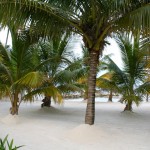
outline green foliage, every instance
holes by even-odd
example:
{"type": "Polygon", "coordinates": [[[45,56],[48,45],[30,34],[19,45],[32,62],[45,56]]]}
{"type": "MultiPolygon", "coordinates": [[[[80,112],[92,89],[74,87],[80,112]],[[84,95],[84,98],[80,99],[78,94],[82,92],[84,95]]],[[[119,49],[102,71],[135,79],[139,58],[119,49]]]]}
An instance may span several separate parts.
{"type": "Polygon", "coordinates": [[[9,143],[8,139],[8,135],[3,139],[0,138],[0,150],[17,150],[22,147],[24,146],[14,146],[14,140],[12,139],[9,143]]]}
{"type": "Polygon", "coordinates": [[[62,37],[58,39],[57,39],[42,41],[42,40],[32,46],[30,49],[32,52],[34,58],[36,58],[34,62],[37,65],[33,68],[34,72],[30,72],[25,75],[15,82],[14,87],[17,86],[25,86],[28,90],[26,95],[23,96],[24,100],[32,99],[34,96],[39,95],[43,95],[48,96],[53,98],[54,102],[61,103],[62,103],[62,93],[78,91],[81,91],[81,84],[76,83],[76,82],[85,72],[84,68],[82,67],[81,60],[75,58],[68,47],[69,39],[67,35],[66,35],[62,37]]]}
{"type": "Polygon", "coordinates": [[[23,99],[24,94],[23,94],[26,89],[27,91],[27,86],[22,84],[17,84],[21,79],[22,78],[28,82],[33,82],[29,85],[36,86],[34,85],[38,82],[36,79],[32,81],[32,78],[27,78],[26,75],[30,73],[31,74],[36,76],[36,74],[34,74],[34,70],[33,70],[36,64],[31,60],[33,60],[33,56],[30,47],[37,39],[33,37],[30,36],[28,30],[23,31],[21,30],[18,31],[15,27],[9,24],[9,29],[11,33],[12,39],[12,47],[8,48],[9,47],[4,47],[0,42],[0,57],[3,59],[0,59],[0,97],[9,97],[13,108],[15,103],[15,107],[17,108],[15,113],[17,114],[18,109],[20,104],[23,99]],[[23,97],[19,98],[19,94],[23,95],[21,96],[23,97]]]}
{"type": "Polygon", "coordinates": [[[147,44],[150,44],[146,42],[145,42],[137,35],[136,37],[132,37],[129,35],[119,35],[116,39],[122,55],[122,60],[123,64],[122,68],[118,67],[116,63],[108,56],[105,57],[105,61],[102,65],[108,72],[101,76],[97,81],[97,85],[102,88],[109,89],[113,89],[111,90],[116,91],[122,95],[122,96],[121,100],[125,102],[125,103],[134,102],[138,105],[142,101],[144,94],[150,91],[150,83],[147,79],[148,74],[146,70],[147,66],[147,62],[145,58],[147,54],[147,44]]]}
{"type": "Polygon", "coordinates": [[[11,51],[0,45],[0,53],[2,58],[0,64],[0,96],[4,97],[9,95],[11,102],[14,102],[13,97],[13,93],[21,94],[21,99],[18,98],[17,100],[20,104],[22,100],[27,101],[33,101],[36,95],[43,95],[52,97],[54,101],[58,103],[62,103],[62,93],[73,91],[77,91],[81,90],[80,85],[75,82],[84,72],[79,60],[74,57],[72,53],[68,47],[69,39],[68,35],[64,35],[56,39],[48,39],[44,41],[42,39],[35,43],[34,38],[30,37],[27,31],[20,31],[18,34],[12,27],[11,31],[13,43],[11,51]]]}
{"type": "MultiPolygon", "coordinates": [[[[30,33],[36,33],[37,38],[40,36],[45,38],[50,37],[50,38],[57,37],[65,33],[69,34],[73,32],[80,34],[83,38],[83,41],[88,50],[98,52],[99,50],[101,55],[104,48],[108,43],[106,38],[119,31],[124,31],[128,32],[133,31],[135,33],[142,30],[141,34],[149,34],[150,24],[150,4],[149,0],[101,0],[69,0],[65,1],[61,0],[5,0],[0,0],[0,21],[4,26],[10,22],[16,26],[17,28],[24,25],[24,27],[30,27],[30,33]],[[17,10],[21,10],[19,14],[17,10]]],[[[89,76],[93,77],[92,81],[96,77],[96,73],[89,71],[89,76]]],[[[88,85],[89,90],[96,87],[90,85],[88,85]]],[[[95,55],[91,55],[89,60],[93,59],[95,55]]],[[[95,109],[91,107],[91,113],[95,109]]],[[[96,70],[96,66],[96,65],[92,67],[96,70]]],[[[94,95],[94,89],[93,91],[91,95],[94,95]]],[[[94,118],[94,115],[90,115],[94,118]]]]}
{"type": "Polygon", "coordinates": [[[141,33],[148,33],[150,26],[150,9],[149,0],[138,1],[132,0],[122,0],[124,1],[116,0],[87,0],[85,3],[85,0],[69,0],[65,1],[59,0],[37,0],[39,1],[33,0],[0,0],[0,21],[4,25],[11,21],[16,27],[25,26],[30,26],[30,33],[36,33],[37,37],[41,36],[48,37],[46,36],[54,37],[58,37],[64,33],[72,32],[76,32],[83,36],[84,42],[88,48],[92,48],[99,50],[101,42],[105,42],[102,44],[108,44],[104,39],[112,33],[120,31],[129,31],[134,30],[134,32],[142,29],[144,31],[141,33]],[[18,13],[21,8],[22,11],[18,13]]]}

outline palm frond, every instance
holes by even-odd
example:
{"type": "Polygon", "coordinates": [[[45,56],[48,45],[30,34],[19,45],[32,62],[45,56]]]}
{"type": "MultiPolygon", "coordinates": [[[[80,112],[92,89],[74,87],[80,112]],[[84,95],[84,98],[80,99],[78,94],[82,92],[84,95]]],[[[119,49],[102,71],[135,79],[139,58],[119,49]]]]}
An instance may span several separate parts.
{"type": "Polygon", "coordinates": [[[135,91],[138,93],[140,93],[145,94],[146,92],[150,93],[150,81],[146,82],[145,83],[141,85],[137,88],[136,89],[135,91]]]}
{"type": "Polygon", "coordinates": [[[1,12],[0,17],[1,15],[1,22],[6,25],[10,20],[18,26],[22,24],[30,25],[32,31],[37,32],[37,34],[41,34],[55,36],[59,36],[63,31],[70,32],[69,30],[74,31],[79,33],[86,39],[88,44],[92,46],[92,42],[89,36],[92,34],[97,39],[96,46],[101,38],[105,39],[105,33],[100,36],[100,29],[105,26],[104,32],[109,33],[112,29],[116,31],[124,29],[128,30],[135,29],[139,30],[140,29],[146,30],[148,33],[150,26],[150,8],[148,0],[143,1],[127,0],[122,1],[116,0],[111,1],[111,0],[106,1],[104,0],[98,1],[100,0],[95,0],[91,2],[91,0],[83,1],[85,0],[75,1],[70,0],[65,2],[65,3],[61,0],[54,1],[54,0],[43,1],[43,0],[38,1],[32,0],[4,0],[6,1],[1,0],[0,2],[1,12]],[[87,33],[85,27],[89,26],[88,30],[91,32],[87,33]],[[54,31],[53,29],[57,29],[54,31]]]}
{"type": "Polygon", "coordinates": [[[133,94],[129,95],[123,95],[123,98],[122,96],[121,101],[126,103],[129,102],[133,102],[138,106],[142,100],[142,96],[133,94]]]}
{"type": "Polygon", "coordinates": [[[74,92],[78,92],[76,91],[81,92],[84,86],[84,85],[76,83],[70,83],[72,84],[67,83],[69,84],[63,84],[57,87],[62,93],[74,92]]]}
{"type": "Polygon", "coordinates": [[[112,78],[114,76],[112,74],[108,73],[107,73],[103,75],[98,78],[97,78],[96,82],[96,86],[99,88],[110,90],[114,89],[113,90],[113,91],[118,92],[119,90],[119,89],[118,85],[114,82],[112,78]]]}
{"type": "Polygon", "coordinates": [[[10,90],[8,86],[4,84],[1,84],[0,82],[0,98],[7,97],[11,96],[10,95],[10,90]]]}
{"type": "Polygon", "coordinates": [[[23,97],[25,101],[26,100],[31,99],[35,96],[38,95],[44,96],[43,95],[52,97],[55,103],[56,102],[60,104],[64,101],[63,100],[61,93],[58,89],[58,88],[55,87],[51,85],[49,86],[44,87],[46,86],[42,87],[40,87],[33,90],[27,94],[23,97]]]}
{"type": "Polygon", "coordinates": [[[27,86],[28,87],[35,88],[40,86],[47,80],[49,80],[47,78],[43,73],[39,72],[30,72],[24,76],[17,81],[15,82],[13,86],[20,85],[27,86]]]}

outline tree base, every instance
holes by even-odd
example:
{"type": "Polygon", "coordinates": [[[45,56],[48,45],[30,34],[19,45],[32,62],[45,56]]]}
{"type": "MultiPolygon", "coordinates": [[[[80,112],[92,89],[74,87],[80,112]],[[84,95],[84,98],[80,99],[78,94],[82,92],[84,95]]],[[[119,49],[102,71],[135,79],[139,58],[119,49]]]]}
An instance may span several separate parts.
{"type": "Polygon", "coordinates": [[[18,108],[15,108],[11,107],[10,110],[10,114],[13,115],[18,115],[18,108]]]}
{"type": "Polygon", "coordinates": [[[124,107],[124,111],[128,111],[132,112],[132,106],[127,104],[125,108],[124,107]]]}
{"type": "Polygon", "coordinates": [[[51,98],[50,97],[46,97],[42,100],[43,104],[42,102],[41,107],[51,107],[51,98]]]}
{"type": "Polygon", "coordinates": [[[113,90],[111,90],[109,95],[108,102],[112,102],[112,96],[113,98],[112,91],[113,90]]]}
{"type": "Polygon", "coordinates": [[[108,102],[113,102],[113,101],[108,99],[108,102]]]}

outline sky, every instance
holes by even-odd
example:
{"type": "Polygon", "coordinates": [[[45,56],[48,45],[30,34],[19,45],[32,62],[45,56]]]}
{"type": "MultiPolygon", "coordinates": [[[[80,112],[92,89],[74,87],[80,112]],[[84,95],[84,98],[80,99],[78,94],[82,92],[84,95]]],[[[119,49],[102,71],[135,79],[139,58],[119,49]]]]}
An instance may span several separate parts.
{"type": "MultiPolygon", "coordinates": [[[[121,59],[121,55],[118,47],[116,41],[110,38],[108,40],[110,43],[110,45],[107,45],[104,50],[103,52],[103,56],[109,54],[111,54],[111,57],[120,68],[122,66],[121,59]]],[[[77,36],[71,41],[73,42],[73,46],[71,46],[72,49],[76,56],[80,57],[82,54],[82,47],[81,49],[82,41],[82,37],[78,36],[77,36]]],[[[3,30],[0,33],[0,40],[5,46],[7,34],[7,29],[3,30]]],[[[11,45],[11,37],[9,33],[8,44],[9,45],[11,45]]]]}
{"type": "MultiPolygon", "coordinates": [[[[5,29],[1,31],[0,34],[0,41],[5,45],[6,42],[7,32],[9,30],[5,29]]],[[[9,45],[11,45],[11,37],[9,33],[8,44],[9,45]]]]}
{"type": "MultiPolygon", "coordinates": [[[[114,39],[110,38],[108,40],[110,44],[111,45],[107,45],[104,50],[103,52],[103,56],[106,55],[111,54],[111,57],[116,64],[120,67],[122,67],[122,64],[120,51],[118,46],[117,45],[117,44],[114,39]]],[[[74,52],[77,56],[81,56],[82,50],[81,46],[82,44],[82,37],[76,36],[78,37],[74,37],[76,38],[72,41],[74,44],[73,50],[74,52]]]]}

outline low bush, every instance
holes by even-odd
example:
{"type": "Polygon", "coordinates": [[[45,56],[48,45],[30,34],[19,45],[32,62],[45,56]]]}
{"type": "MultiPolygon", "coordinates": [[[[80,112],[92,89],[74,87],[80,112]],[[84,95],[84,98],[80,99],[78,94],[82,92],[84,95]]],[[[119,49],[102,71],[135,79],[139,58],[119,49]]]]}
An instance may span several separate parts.
{"type": "Polygon", "coordinates": [[[8,139],[8,135],[3,139],[0,138],[0,150],[17,150],[23,146],[14,146],[14,140],[12,139],[9,143],[8,139]]]}

